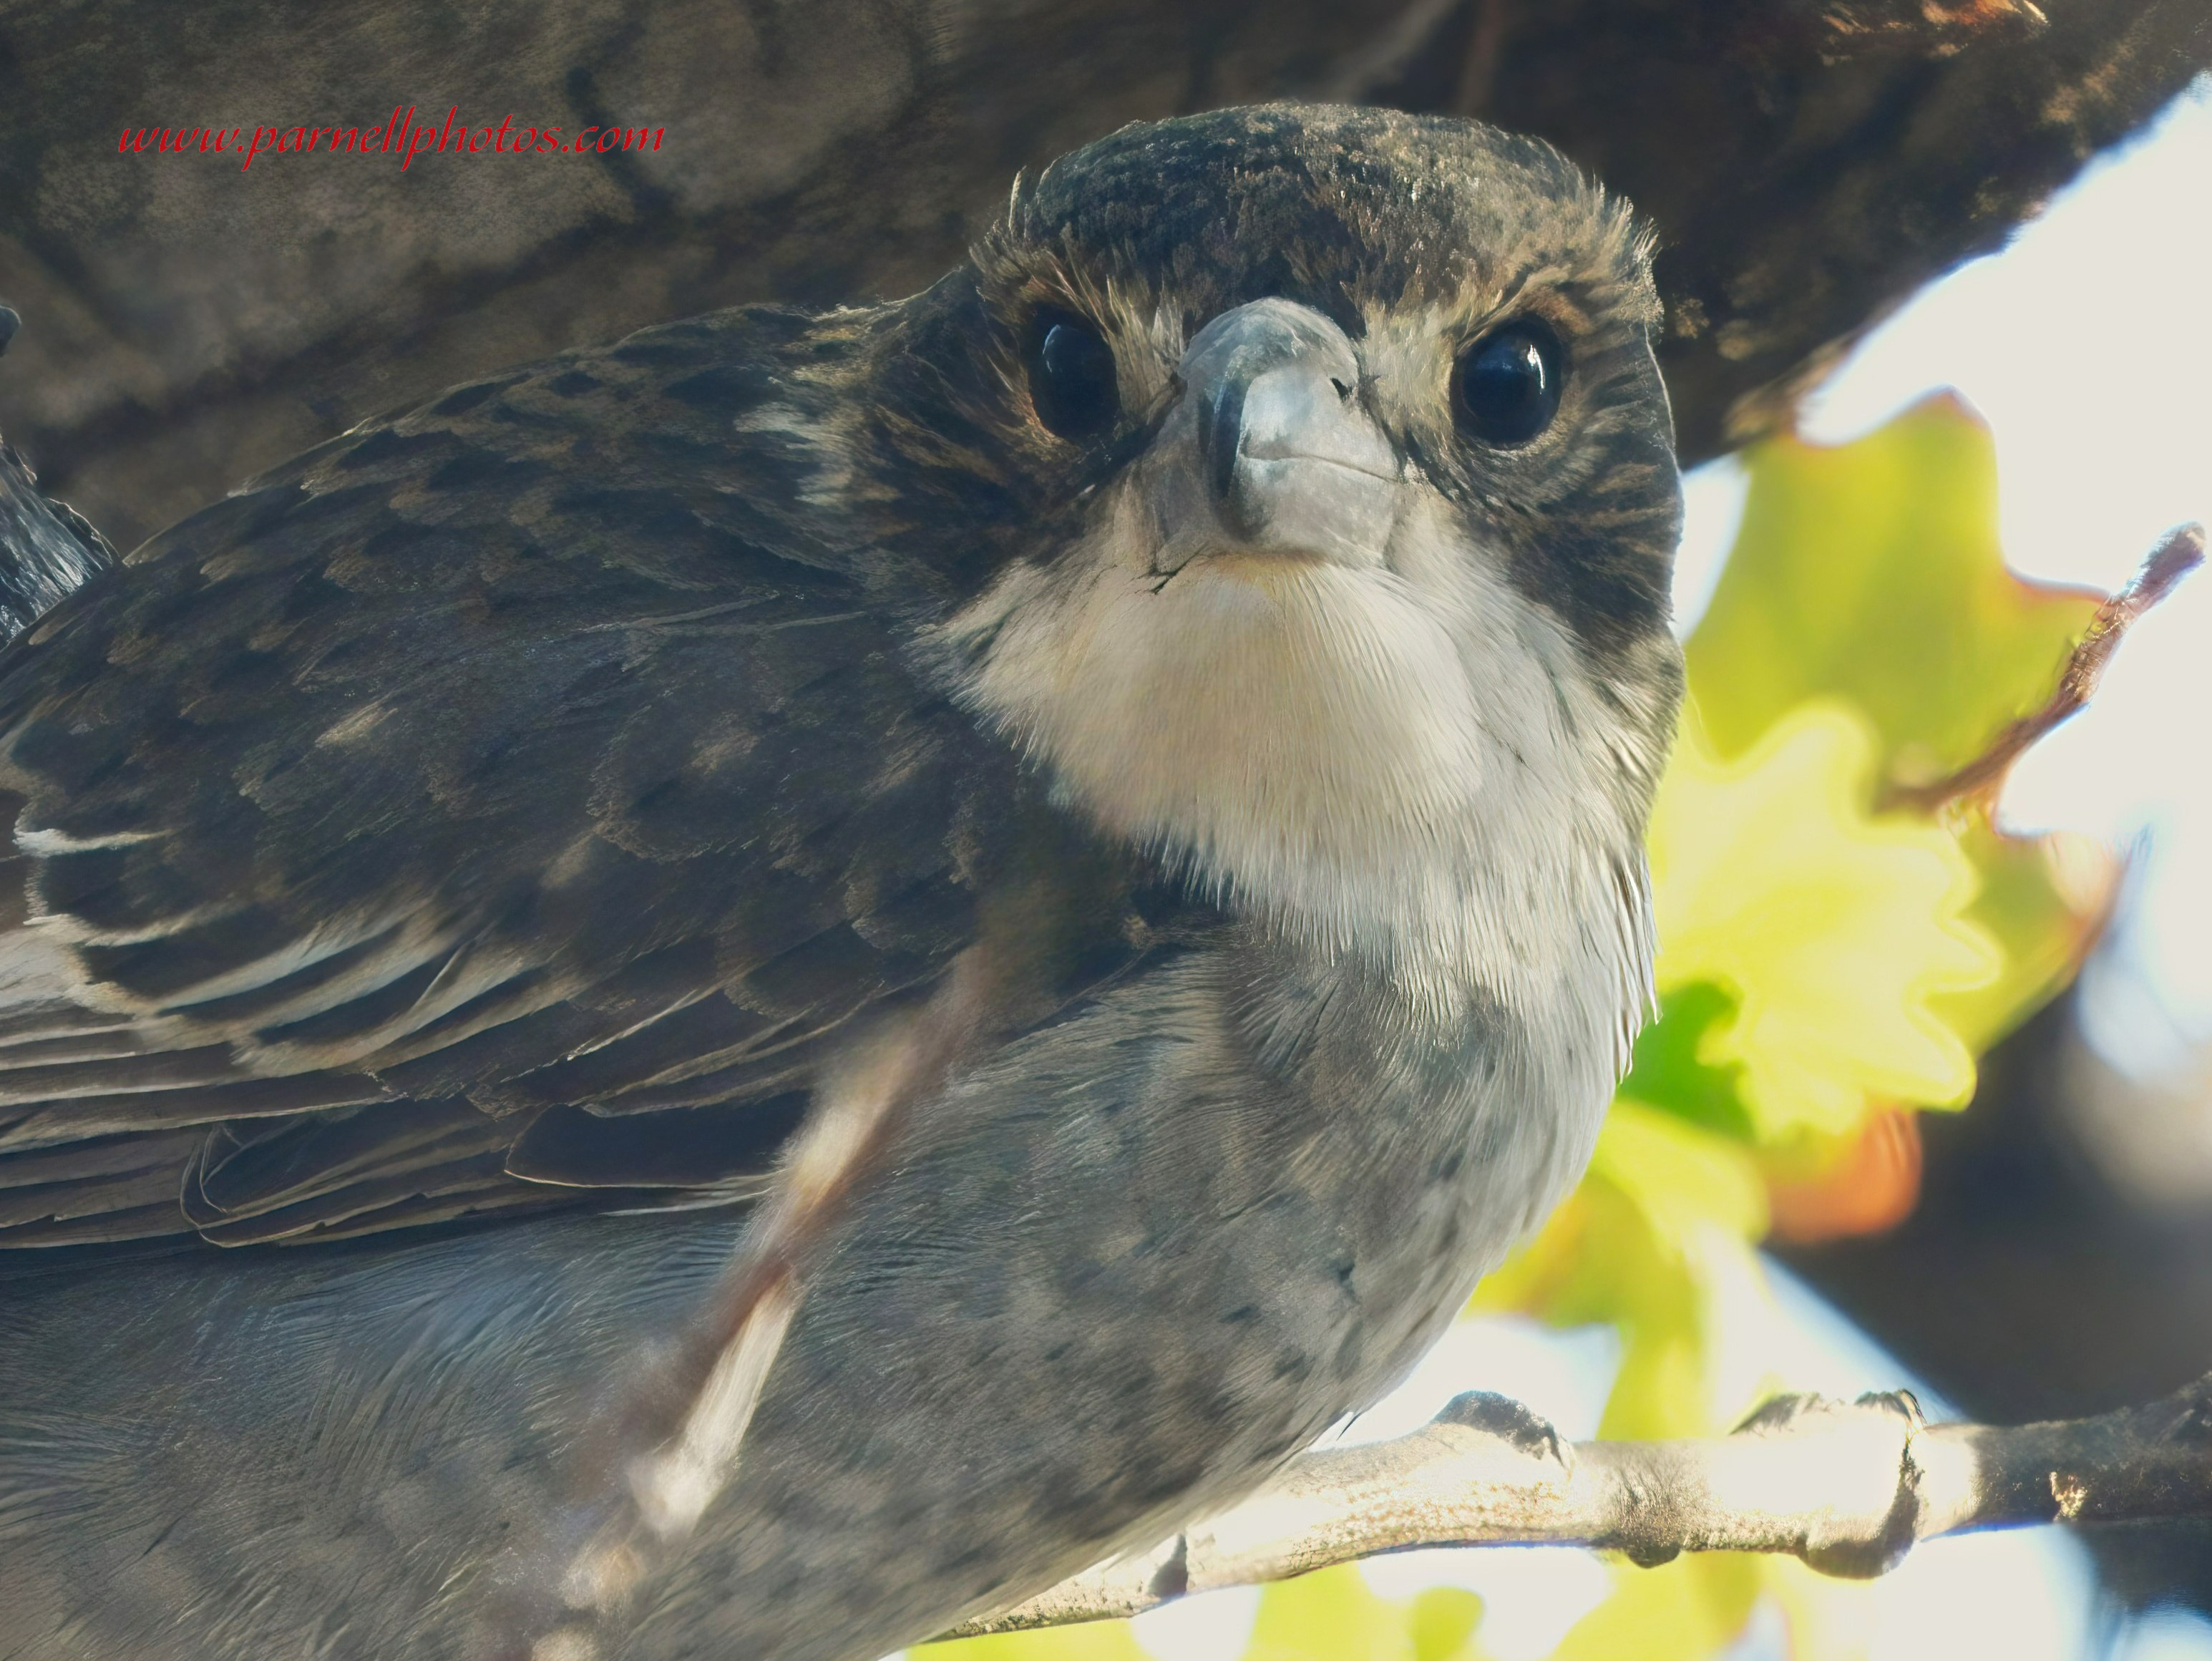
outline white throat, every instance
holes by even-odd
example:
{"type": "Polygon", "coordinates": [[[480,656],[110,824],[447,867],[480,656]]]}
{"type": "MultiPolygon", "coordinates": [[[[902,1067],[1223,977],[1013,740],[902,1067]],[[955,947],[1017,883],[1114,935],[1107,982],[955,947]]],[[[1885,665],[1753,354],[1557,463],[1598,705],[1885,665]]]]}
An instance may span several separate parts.
{"type": "Polygon", "coordinates": [[[1532,1019],[1610,1037],[1616,1064],[1648,997],[1649,919],[1633,777],[1650,776],[1649,740],[1595,691],[1566,631],[1461,539],[1433,491],[1408,484],[1386,551],[1370,563],[1225,550],[1198,556],[1163,581],[1144,463],[1117,481],[1089,539],[1047,566],[1019,563],[940,630],[970,708],[1047,767],[1070,800],[1106,830],[1182,865],[1228,902],[1320,952],[1358,952],[1387,970],[1425,1013],[1444,1019],[1478,991],[1532,1019]]]}

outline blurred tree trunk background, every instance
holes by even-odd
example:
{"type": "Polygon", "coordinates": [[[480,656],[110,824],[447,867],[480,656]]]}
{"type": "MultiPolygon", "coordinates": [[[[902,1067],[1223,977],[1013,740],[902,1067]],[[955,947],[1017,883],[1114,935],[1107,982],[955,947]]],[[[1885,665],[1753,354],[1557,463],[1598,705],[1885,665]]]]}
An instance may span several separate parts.
{"type": "MultiPolygon", "coordinates": [[[[368,417],[459,379],[672,317],[763,298],[825,303],[908,293],[945,270],[1003,202],[1011,175],[1127,121],[1283,95],[1350,99],[1476,116],[1547,137],[1635,201],[1656,226],[1668,322],[1661,350],[1690,463],[1788,425],[1795,395],[1923,283],[2002,240],[2098,152],[2141,126],[2212,60],[2212,0],[497,0],[466,7],[412,0],[336,10],[242,0],[172,8],[148,0],[0,1],[0,297],[26,319],[0,370],[0,428],[61,496],[125,549],[257,472],[368,417]],[[122,153],[124,131],[381,125],[395,106],[432,125],[592,126],[665,127],[661,148],[597,155],[277,155],[122,153]]],[[[2212,1187],[2149,1208],[2083,1129],[2152,1111],[2084,1051],[2063,1001],[1990,1058],[1980,1100],[1960,1120],[1930,1123],[1923,1203],[1895,1233],[1796,1252],[1794,1262],[1973,1416],[2077,1415],[2154,1396],[2212,1366],[2212,1187]]],[[[2128,1597],[2212,1602],[2212,1531],[2104,1535],[2100,1549],[2128,1597]]]]}
{"type": "Polygon", "coordinates": [[[258,470],[380,411],[469,375],[668,318],[762,298],[830,302],[908,293],[945,271],[1003,201],[1011,175],[1127,121],[1287,94],[1363,100],[1469,114],[1546,137],[1633,200],[1657,225],[1670,318],[1663,355],[1688,459],[1703,459],[1786,418],[1790,392],[1923,283],[2002,240],[2096,152],[2141,125],[2212,59],[2212,9],[2204,0],[2052,0],[2047,22],[2024,0],[753,0],[740,3],[507,0],[464,7],[410,0],[343,9],[224,0],[176,10],[144,0],[0,3],[0,293],[28,322],[0,378],[0,427],[118,547],[126,547],[258,470]],[[119,154],[123,131],[382,125],[395,106],[439,126],[453,106],[469,126],[665,125],[658,152],[398,156],[119,154]]]}

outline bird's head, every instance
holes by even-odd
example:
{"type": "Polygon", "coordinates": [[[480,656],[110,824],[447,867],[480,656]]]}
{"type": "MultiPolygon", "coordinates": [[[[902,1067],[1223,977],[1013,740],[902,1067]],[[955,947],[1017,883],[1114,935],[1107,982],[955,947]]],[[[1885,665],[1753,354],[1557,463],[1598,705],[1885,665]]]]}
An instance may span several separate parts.
{"type": "Polygon", "coordinates": [[[878,442],[900,456],[903,501],[965,505],[925,514],[962,596],[931,632],[963,700],[1044,764],[1067,795],[1107,829],[1166,852],[1218,886],[1342,940],[1431,923],[1505,869],[1534,896],[1497,900],[1540,926],[1563,849],[1605,874],[1636,852],[1678,699],[1680,662],[1668,629],[1668,573],[1680,518],[1669,412],[1650,344],[1660,318],[1645,238],[1630,212],[1546,145],[1462,121],[1327,106],[1272,106],[1125,128],[1016,185],[1007,212],[962,270],[910,303],[877,362],[878,442]]]}

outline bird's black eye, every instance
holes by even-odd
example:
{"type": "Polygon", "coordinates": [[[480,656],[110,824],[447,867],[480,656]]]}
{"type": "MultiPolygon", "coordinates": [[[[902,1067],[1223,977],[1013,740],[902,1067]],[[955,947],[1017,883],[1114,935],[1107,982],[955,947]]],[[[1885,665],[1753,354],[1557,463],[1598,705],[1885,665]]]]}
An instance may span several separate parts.
{"type": "Polygon", "coordinates": [[[1469,436],[1494,446],[1514,446],[1528,442],[1550,425],[1560,402],[1565,356],[1556,335],[1540,320],[1525,318],[1505,324],[1479,340],[1461,356],[1455,368],[1452,399],[1455,423],[1469,436]]]}
{"type": "Polygon", "coordinates": [[[1116,369],[1112,352],[1097,331],[1081,319],[1063,312],[1041,312],[1031,323],[1027,363],[1031,401],[1040,422],[1050,431],[1066,439],[1078,440],[1097,435],[1112,424],[1120,410],[1116,369]]]}

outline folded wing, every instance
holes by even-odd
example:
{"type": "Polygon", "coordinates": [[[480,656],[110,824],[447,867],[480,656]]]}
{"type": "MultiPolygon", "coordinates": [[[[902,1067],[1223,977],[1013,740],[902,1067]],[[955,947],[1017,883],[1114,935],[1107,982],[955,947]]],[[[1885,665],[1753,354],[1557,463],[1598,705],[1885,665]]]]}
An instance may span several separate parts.
{"type": "MultiPolygon", "coordinates": [[[[927,572],[902,571],[822,505],[804,406],[790,405],[781,365],[808,346],[805,319],[731,313],[460,390],[345,435],[167,532],[52,610],[0,655],[0,815],[15,834],[0,873],[0,1245],[64,1245],[195,1231],[221,1243],[320,1239],[483,1212],[745,1192],[769,1171],[825,1048],[885,1004],[917,994],[971,937],[976,899],[1048,813],[1014,765],[908,668],[901,624],[933,603],[927,572]]],[[[1109,916],[1071,990],[1142,943],[1109,916]]]]}

